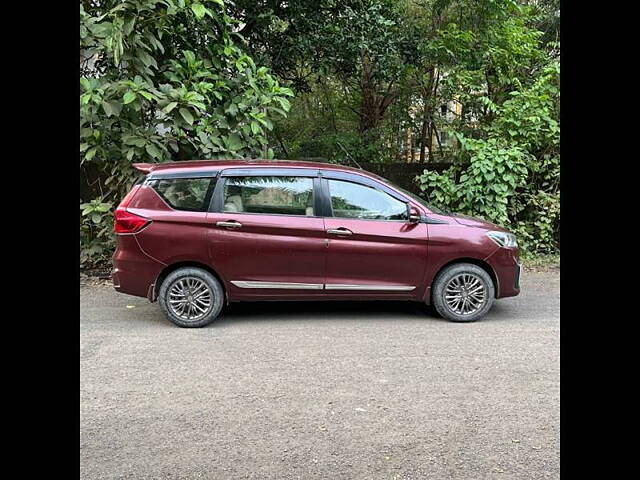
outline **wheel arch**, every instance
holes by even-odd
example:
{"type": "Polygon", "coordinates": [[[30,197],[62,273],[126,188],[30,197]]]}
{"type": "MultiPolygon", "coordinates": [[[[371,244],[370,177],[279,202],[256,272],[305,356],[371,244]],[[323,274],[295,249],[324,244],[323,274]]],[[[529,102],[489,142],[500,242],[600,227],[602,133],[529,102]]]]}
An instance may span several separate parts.
{"type": "Polygon", "coordinates": [[[157,298],[158,292],[163,282],[168,275],[179,268],[189,267],[200,268],[212,274],[219,282],[223,290],[225,297],[225,303],[228,303],[228,294],[225,283],[223,279],[216,270],[209,265],[196,261],[179,261],[166,266],[159,274],[154,283],[154,287],[150,290],[150,296],[149,301],[154,302],[157,298]]]}
{"type": "MultiPolygon", "coordinates": [[[[461,257],[451,260],[444,264],[438,269],[433,277],[434,282],[440,273],[446,268],[452,265],[464,263],[468,263],[476,265],[486,271],[492,280],[494,287],[494,297],[499,299],[499,282],[496,274],[491,265],[481,259],[469,257],[461,257]]],[[[429,296],[432,296],[433,289],[430,288],[429,296]]],[[[432,302],[431,297],[430,300],[432,302]]]]}

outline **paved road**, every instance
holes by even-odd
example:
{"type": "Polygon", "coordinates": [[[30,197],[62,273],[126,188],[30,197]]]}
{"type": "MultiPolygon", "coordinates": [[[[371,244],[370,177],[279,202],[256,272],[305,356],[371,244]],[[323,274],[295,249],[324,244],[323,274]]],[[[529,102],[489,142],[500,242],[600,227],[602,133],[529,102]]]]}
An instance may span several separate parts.
{"type": "Polygon", "coordinates": [[[142,299],[119,294],[105,286],[81,287],[81,413],[80,454],[82,478],[184,478],[409,479],[530,479],[559,477],[559,273],[523,273],[521,296],[498,301],[485,320],[472,324],[452,324],[437,317],[430,308],[416,304],[389,302],[349,303],[269,303],[232,305],[218,322],[204,329],[178,329],[164,319],[157,305],[142,299]]]}

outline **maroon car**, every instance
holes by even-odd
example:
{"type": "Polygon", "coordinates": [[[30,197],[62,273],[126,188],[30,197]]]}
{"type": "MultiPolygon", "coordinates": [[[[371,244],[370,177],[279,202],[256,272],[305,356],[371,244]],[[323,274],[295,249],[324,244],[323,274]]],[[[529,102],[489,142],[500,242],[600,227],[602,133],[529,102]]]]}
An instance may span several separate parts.
{"type": "Polygon", "coordinates": [[[135,164],[136,168],[146,174],[127,195],[114,213],[118,247],[113,257],[113,283],[117,291],[158,301],[168,319],[181,327],[201,327],[213,321],[227,302],[274,300],[407,300],[433,304],[438,313],[452,321],[471,322],[484,316],[497,298],[519,295],[520,265],[516,237],[504,229],[488,222],[439,210],[420,198],[371,173],[343,166],[299,161],[195,161],[160,164],[135,164]]]}

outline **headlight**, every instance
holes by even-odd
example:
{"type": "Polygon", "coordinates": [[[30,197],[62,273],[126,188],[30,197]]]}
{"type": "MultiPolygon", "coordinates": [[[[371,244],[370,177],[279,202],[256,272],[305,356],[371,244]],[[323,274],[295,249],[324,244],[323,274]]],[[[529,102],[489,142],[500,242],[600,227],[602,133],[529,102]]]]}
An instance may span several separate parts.
{"type": "Polygon", "coordinates": [[[498,231],[491,231],[487,233],[488,237],[492,239],[495,243],[501,247],[514,248],[518,246],[515,234],[498,231]]]}

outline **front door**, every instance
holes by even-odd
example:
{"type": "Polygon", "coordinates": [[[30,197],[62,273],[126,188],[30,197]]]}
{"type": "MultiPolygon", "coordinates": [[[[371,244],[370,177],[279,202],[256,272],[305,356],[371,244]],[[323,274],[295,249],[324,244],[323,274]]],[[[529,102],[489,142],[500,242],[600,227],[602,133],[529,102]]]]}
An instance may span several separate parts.
{"type": "Polygon", "coordinates": [[[419,293],[427,263],[427,227],[425,223],[412,224],[407,222],[407,206],[405,202],[379,189],[351,181],[332,179],[322,179],[325,195],[330,198],[330,216],[325,217],[325,227],[329,241],[327,255],[325,289],[334,293],[357,293],[367,296],[415,295],[419,293]]]}
{"type": "Polygon", "coordinates": [[[232,297],[271,297],[294,296],[302,294],[321,294],[323,289],[326,235],[322,218],[315,215],[314,183],[318,182],[315,170],[307,176],[267,175],[256,174],[231,176],[225,173],[221,176],[215,194],[219,204],[206,216],[209,227],[208,241],[211,261],[224,277],[232,297]]]}

